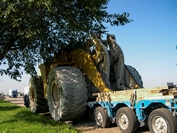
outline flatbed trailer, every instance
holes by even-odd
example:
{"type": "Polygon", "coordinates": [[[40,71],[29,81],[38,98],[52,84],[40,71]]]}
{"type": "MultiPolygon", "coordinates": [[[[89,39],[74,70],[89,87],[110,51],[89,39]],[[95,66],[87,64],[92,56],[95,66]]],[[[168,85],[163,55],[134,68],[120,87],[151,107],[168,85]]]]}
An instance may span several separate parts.
{"type": "Polygon", "coordinates": [[[125,90],[110,92],[104,92],[93,94],[97,96],[96,101],[90,102],[89,101],[88,106],[97,126],[104,128],[109,127],[111,123],[116,123],[120,130],[124,133],[131,133],[135,132],[138,128],[143,126],[148,125],[149,129],[152,133],[177,133],[177,92],[176,85],[170,87],[169,86],[144,89],[125,90]]]}

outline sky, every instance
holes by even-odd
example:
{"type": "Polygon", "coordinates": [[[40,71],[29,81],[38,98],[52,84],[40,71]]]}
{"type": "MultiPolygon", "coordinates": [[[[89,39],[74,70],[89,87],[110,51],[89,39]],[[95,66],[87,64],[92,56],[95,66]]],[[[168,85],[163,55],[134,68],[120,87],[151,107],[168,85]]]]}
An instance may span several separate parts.
{"type": "MultiPolygon", "coordinates": [[[[144,88],[148,88],[167,85],[167,82],[174,82],[174,84],[177,84],[177,51],[176,47],[177,43],[177,0],[110,0],[108,4],[108,13],[120,13],[126,12],[131,14],[129,18],[134,20],[130,23],[123,26],[113,27],[107,25],[109,34],[113,34],[116,36],[116,40],[118,44],[122,49],[124,53],[125,64],[133,66],[138,71],[142,78],[144,88]]],[[[11,79],[7,76],[0,76],[0,92],[3,91],[6,95],[9,89],[17,89],[23,93],[24,87],[28,86],[30,75],[23,75],[21,82],[16,81],[11,79]]]]}

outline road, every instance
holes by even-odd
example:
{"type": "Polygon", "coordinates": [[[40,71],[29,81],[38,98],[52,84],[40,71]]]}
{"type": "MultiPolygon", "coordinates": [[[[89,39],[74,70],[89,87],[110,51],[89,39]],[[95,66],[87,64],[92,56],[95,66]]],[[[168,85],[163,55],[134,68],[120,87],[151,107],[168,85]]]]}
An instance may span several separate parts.
{"type": "MultiPolygon", "coordinates": [[[[112,127],[106,128],[97,128],[92,121],[89,120],[83,117],[80,118],[72,122],[73,126],[75,126],[78,130],[82,130],[83,132],[84,133],[121,133],[121,131],[119,129],[116,125],[116,124],[110,126],[112,127]]],[[[19,105],[17,106],[26,107],[24,106],[23,97],[13,98],[5,97],[5,99],[3,100],[10,101],[12,103],[19,105]]],[[[140,127],[136,133],[150,133],[149,129],[146,127],[142,127],[141,129],[140,127]]]]}

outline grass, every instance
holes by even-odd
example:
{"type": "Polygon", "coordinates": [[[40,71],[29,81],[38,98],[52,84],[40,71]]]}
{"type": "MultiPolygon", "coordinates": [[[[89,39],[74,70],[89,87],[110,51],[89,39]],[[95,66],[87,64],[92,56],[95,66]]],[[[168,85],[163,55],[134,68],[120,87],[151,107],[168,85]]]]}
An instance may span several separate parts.
{"type": "Polygon", "coordinates": [[[39,115],[31,112],[29,109],[20,107],[14,104],[7,101],[1,100],[0,101],[0,133],[82,133],[74,127],[64,123],[63,122],[55,121],[54,120],[49,118],[49,117],[39,115]]]}

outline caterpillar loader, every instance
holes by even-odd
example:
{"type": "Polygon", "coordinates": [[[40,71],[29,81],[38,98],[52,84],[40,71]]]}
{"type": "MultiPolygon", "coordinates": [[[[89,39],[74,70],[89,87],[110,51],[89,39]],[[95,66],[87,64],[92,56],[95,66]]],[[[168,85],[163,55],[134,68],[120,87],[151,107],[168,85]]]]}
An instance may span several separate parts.
{"type": "Polygon", "coordinates": [[[139,74],[136,69],[128,65],[124,65],[124,55],[122,50],[120,46],[116,43],[116,39],[114,35],[108,34],[106,40],[102,40],[101,36],[95,33],[91,33],[91,38],[87,40],[86,47],[83,49],[75,49],[70,52],[66,49],[62,49],[58,53],[54,55],[54,59],[52,61],[43,63],[44,64],[39,65],[41,76],[32,77],[30,78],[29,87],[30,107],[32,112],[37,113],[49,111],[52,116],[53,120],[70,120],[78,117],[84,114],[86,110],[87,104],[90,101],[94,101],[97,97],[91,94],[95,93],[116,91],[139,88],[143,88],[143,83],[139,74]]]}

